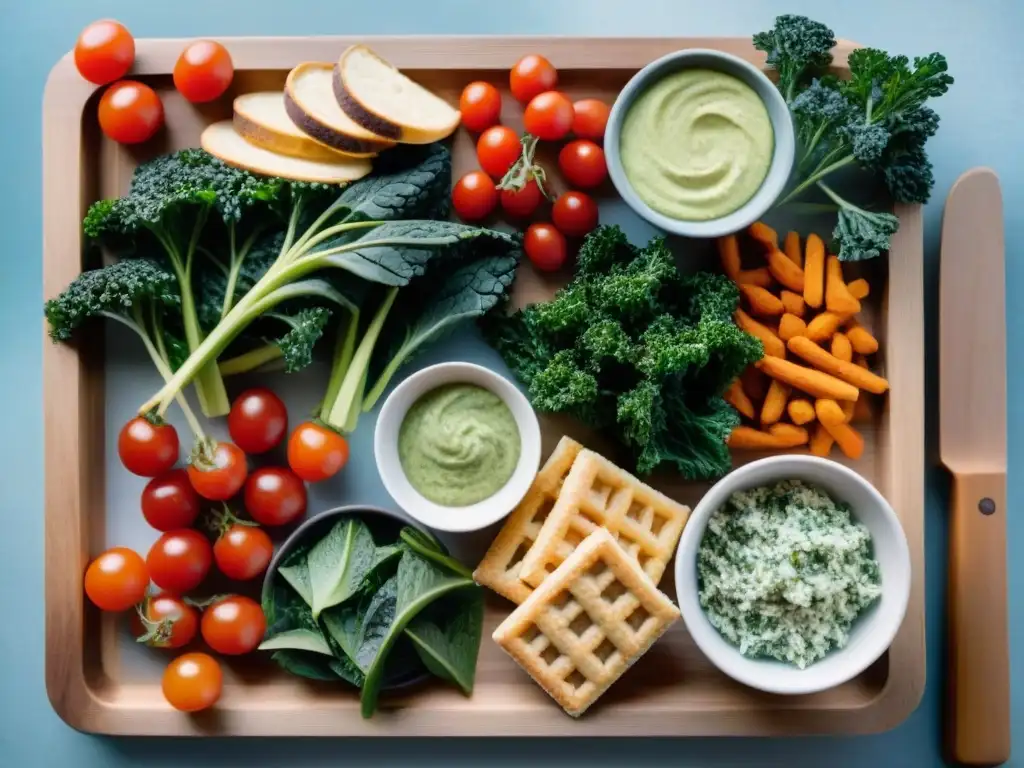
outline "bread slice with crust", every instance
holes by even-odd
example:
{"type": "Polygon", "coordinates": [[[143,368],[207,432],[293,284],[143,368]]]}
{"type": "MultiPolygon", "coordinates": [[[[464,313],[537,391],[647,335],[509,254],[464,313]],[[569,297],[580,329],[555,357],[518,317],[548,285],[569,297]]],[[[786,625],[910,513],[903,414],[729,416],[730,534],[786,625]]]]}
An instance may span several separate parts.
{"type": "Polygon", "coordinates": [[[338,104],[349,117],[363,128],[401,143],[426,144],[445,138],[455,131],[460,121],[460,112],[445,101],[408,77],[364,45],[353,45],[343,53],[333,71],[333,89],[338,104]]]}
{"type": "Polygon", "coordinates": [[[332,162],[345,159],[374,157],[374,153],[355,154],[342,152],[316,141],[301,130],[287,114],[284,97],[282,91],[263,91],[244,94],[235,99],[233,105],[235,131],[252,144],[277,153],[315,161],[332,162]]]}
{"type": "Polygon", "coordinates": [[[285,107],[287,115],[302,131],[315,140],[340,151],[357,154],[374,153],[394,146],[394,141],[359,125],[341,109],[334,95],[332,83],[332,65],[324,63],[307,62],[297,65],[289,74],[285,86],[285,107]]]}

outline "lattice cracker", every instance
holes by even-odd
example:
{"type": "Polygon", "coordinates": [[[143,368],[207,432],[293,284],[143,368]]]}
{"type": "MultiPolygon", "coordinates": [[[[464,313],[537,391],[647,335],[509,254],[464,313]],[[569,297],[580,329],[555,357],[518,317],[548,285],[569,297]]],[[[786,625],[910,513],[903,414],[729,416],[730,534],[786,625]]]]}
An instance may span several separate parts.
{"type": "Polygon", "coordinates": [[[493,632],[493,639],[549,693],[571,717],[579,717],[681,616],[675,605],[653,585],[634,559],[628,556],[605,529],[597,529],[493,632]]]}
{"type": "MultiPolygon", "coordinates": [[[[555,504],[566,476],[583,447],[569,437],[562,437],[553,452],[540,470],[527,494],[511,514],[474,572],[473,577],[478,583],[491,589],[518,604],[523,602],[532,591],[531,587],[521,580],[519,573],[524,556],[537,537],[543,523],[555,504]]],[[[566,544],[562,547],[563,559],[571,553],[572,547],[566,544]]]]}
{"type": "Polygon", "coordinates": [[[579,453],[563,485],[557,502],[546,519],[519,568],[519,578],[536,588],[567,557],[569,552],[598,527],[606,528],[630,556],[637,560],[654,585],[658,584],[673,555],[690,510],[648,486],[595,452],[584,449],[579,453]]]}

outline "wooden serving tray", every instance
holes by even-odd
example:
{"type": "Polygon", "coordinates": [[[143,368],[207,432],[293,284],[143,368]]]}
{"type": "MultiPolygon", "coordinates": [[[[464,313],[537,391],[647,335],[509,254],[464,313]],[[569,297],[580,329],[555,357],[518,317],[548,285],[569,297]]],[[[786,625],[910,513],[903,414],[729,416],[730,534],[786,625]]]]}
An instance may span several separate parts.
{"type": "MultiPolygon", "coordinates": [[[[134,403],[105,402],[107,356],[101,336],[76,347],[44,342],[46,482],[46,686],[54,709],[72,727],[98,733],[183,735],[556,736],[776,735],[806,733],[864,733],[893,728],[918,705],[925,681],[923,536],[924,516],[923,254],[920,206],[900,207],[901,227],[887,264],[874,264],[871,318],[883,345],[885,373],[892,385],[886,408],[865,431],[867,450],[854,466],[884,493],[899,515],[908,538],[913,565],[911,595],[906,618],[888,654],[858,678],[836,689],[810,696],[783,697],[759,693],[731,681],[704,659],[680,622],[579,721],[571,720],[489,638],[512,606],[494,595],[489,602],[475,690],[470,699],[440,684],[397,698],[387,699],[373,720],[361,720],[357,698],[342,685],[315,685],[280,672],[263,658],[227,663],[224,695],[215,709],[192,718],[170,709],[160,693],[162,659],[142,671],[124,659],[134,653],[121,619],[97,612],[83,598],[82,575],[89,558],[114,543],[106,507],[139,516],[134,498],[109,505],[106,486],[125,482],[106,478],[112,436],[104,432],[108,414],[123,422],[134,403]]],[[[560,86],[573,96],[613,98],[634,72],[655,58],[681,48],[717,48],[764,65],[748,38],[639,39],[373,37],[359,39],[454,104],[464,84],[482,78],[507,91],[508,69],[521,55],[541,51],[560,69],[560,86]]],[[[96,126],[96,90],[78,76],[69,54],[51,72],[44,98],[44,293],[47,298],[62,290],[82,269],[81,219],[90,201],[123,193],[139,155],[104,139],[96,126]]],[[[169,74],[185,40],[138,40],[134,75],[153,85],[163,97],[170,130],[142,150],[146,156],[197,144],[202,125],[230,115],[230,98],[197,109],[175,93],[169,74]]],[[[282,87],[287,71],[302,60],[333,61],[353,39],[340,38],[242,38],[225,40],[236,65],[235,92],[282,87]]],[[[555,288],[523,264],[516,286],[516,303],[548,298],[555,288]]],[[[545,456],[565,431],[602,450],[602,443],[563,420],[544,420],[545,456]]],[[[472,138],[461,129],[455,137],[455,176],[476,167],[472,138]]],[[[694,505],[706,486],[662,479],[653,482],[681,501],[694,505]]],[[[457,552],[473,565],[489,540],[454,541],[457,552]]],[[[515,128],[520,110],[506,93],[504,117],[515,128]]],[[[840,74],[853,45],[842,41],[835,52],[840,74]]],[[[373,473],[371,458],[353,452],[359,471],[373,473]]],[[[674,599],[671,571],[659,587],[674,599]]],[[[359,427],[372,433],[371,419],[359,427]]]]}

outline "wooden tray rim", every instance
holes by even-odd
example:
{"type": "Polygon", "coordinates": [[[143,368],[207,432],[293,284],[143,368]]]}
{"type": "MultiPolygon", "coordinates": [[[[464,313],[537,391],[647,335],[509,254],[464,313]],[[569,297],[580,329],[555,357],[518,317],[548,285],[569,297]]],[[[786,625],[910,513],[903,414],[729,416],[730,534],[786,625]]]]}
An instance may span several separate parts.
{"type": "MultiPolygon", "coordinates": [[[[95,418],[96,404],[85,397],[83,367],[76,349],[52,343],[43,332],[45,476],[46,606],[46,688],[52,707],[65,722],[78,730],[106,734],[408,736],[525,736],[537,734],[575,736],[789,735],[811,733],[869,733],[887,730],[901,723],[919,704],[925,684],[924,596],[923,227],[921,206],[896,206],[902,226],[893,243],[887,291],[895,285],[900,296],[898,313],[885,312],[889,348],[901,350],[887,360],[887,375],[893,384],[888,411],[900,413],[901,430],[890,429],[885,451],[888,494],[906,529],[912,560],[911,598],[906,617],[889,651],[888,679],[880,692],[861,706],[829,709],[778,707],[785,721],[773,717],[754,723],[728,717],[730,710],[691,711],[627,709],[610,723],[566,720],[561,727],[550,724],[561,715],[553,705],[514,709],[496,721],[493,710],[461,711],[455,723],[441,709],[407,708],[372,721],[347,720],[332,711],[328,720],[296,707],[281,710],[239,708],[222,714],[222,722],[213,731],[170,710],[148,710],[143,718],[103,697],[101,681],[89,681],[84,664],[85,606],[80,581],[88,555],[82,500],[91,489],[79,457],[90,448],[83,435],[70,429],[84,418],[95,418]],[[60,568],[48,563],[56,552],[60,568]]],[[[330,60],[345,46],[359,41],[372,45],[399,67],[414,69],[504,69],[517,57],[540,49],[559,67],[575,69],[638,69],[660,55],[683,48],[715,48],[764,64],[764,57],[744,37],[388,36],[226,37],[237,69],[287,69],[304,60],[330,60]]],[[[43,168],[44,172],[43,239],[44,298],[57,294],[80,270],[79,215],[87,203],[82,161],[82,114],[97,88],[79,77],[70,52],[59,60],[48,77],[44,94],[43,168]],[[75,236],[60,234],[61,225],[75,236]]],[[[137,41],[137,60],[130,76],[169,74],[186,39],[143,39],[137,41]]],[[[841,39],[834,52],[840,68],[856,44],[841,39]]]]}

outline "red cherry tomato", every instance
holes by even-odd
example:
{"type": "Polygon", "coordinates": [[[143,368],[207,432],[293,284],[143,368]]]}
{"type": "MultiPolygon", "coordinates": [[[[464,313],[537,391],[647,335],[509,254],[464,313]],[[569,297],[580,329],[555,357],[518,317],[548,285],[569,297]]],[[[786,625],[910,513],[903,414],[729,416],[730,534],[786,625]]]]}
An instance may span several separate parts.
{"type": "Polygon", "coordinates": [[[162,691],[169,704],[177,710],[188,712],[196,712],[212,706],[216,703],[222,693],[222,671],[218,662],[206,653],[187,653],[173,660],[165,670],[162,680],[162,691]]]}
{"type": "Polygon", "coordinates": [[[205,536],[193,529],[180,529],[162,534],[152,546],[147,556],[146,561],[152,581],[160,588],[179,595],[189,592],[199,586],[208,574],[213,559],[212,548],[205,536]]]}
{"type": "Polygon", "coordinates": [[[463,90],[460,99],[460,110],[462,123],[471,131],[478,132],[497,124],[500,118],[501,106],[501,97],[499,91],[492,84],[481,81],[474,81],[466,86],[463,90]]]}
{"type": "Polygon", "coordinates": [[[559,140],[566,136],[570,131],[574,118],[573,103],[563,94],[556,91],[547,91],[534,97],[528,104],[524,113],[524,124],[526,131],[536,136],[542,140],[559,140]]]}
{"type": "Polygon", "coordinates": [[[564,235],[571,237],[582,237],[595,228],[598,223],[598,206],[590,196],[581,192],[570,191],[563,194],[556,201],[552,210],[552,218],[555,225],[564,235]]]}
{"type": "Polygon", "coordinates": [[[166,423],[155,425],[141,416],[132,419],[123,426],[118,438],[118,453],[123,466],[134,474],[146,477],[155,477],[168,471],[179,458],[179,443],[177,433],[174,427],[166,423]]]}
{"type": "MultiPolygon", "coordinates": [[[[245,507],[251,517],[262,525],[271,526],[285,525],[293,522],[305,513],[307,505],[307,492],[301,478],[295,471],[282,467],[263,467],[252,473],[245,485],[244,498],[245,507]]],[[[288,449],[291,457],[291,442],[288,449]]]]}
{"type": "Polygon", "coordinates": [[[270,450],[279,444],[287,432],[288,420],[286,407],[278,396],[267,388],[253,388],[242,392],[234,401],[228,416],[228,429],[232,440],[245,454],[260,454],[270,450]]]}
{"type": "Polygon", "coordinates": [[[537,95],[543,92],[552,90],[556,87],[558,80],[557,71],[548,59],[540,55],[532,54],[521,58],[512,68],[510,74],[510,89],[514,97],[523,104],[527,103],[537,95]]]}
{"type": "Polygon", "coordinates": [[[234,71],[232,59],[226,48],[220,43],[207,40],[199,40],[188,45],[180,55],[173,70],[173,79],[176,89],[189,101],[195,103],[209,102],[220,97],[229,87],[233,79],[234,71]]]}
{"type": "Polygon", "coordinates": [[[74,56],[76,67],[83,78],[97,85],[105,85],[121,78],[127,73],[133,64],[135,53],[134,39],[128,30],[119,22],[111,20],[102,20],[91,23],[82,30],[75,45],[74,56]]]}
{"type": "Polygon", "coordinates": [[[141,616],[136,616],[133,621],[134,632],[137,640],[151,647],[166,648],[180,648],[193,640],[198,630],[199,622],[198,612],[181,598],[172,594],[162,592],[144,601],[141,616]]]}
{"type": "Polygon", "coordinates": [[[567,257],[567,244],[564,235],[550,223],[535,223],[530,225],[526,232],[524,240],[524,250],[534,267],[541,271],[556,271],[564,265],[567,257]]]}
{"type": "Polygon", "coordinates": [[[347,462],[349,455],[349,447],[347,441],[340,434],[329,428],[313,422],[304,422],[293,431],[288,444],[288,462],[295,475],[307,482],[319,482],[336,474],[347,462]]]}
{"type": "Polygon", "coordinates": [[[193,487],[199,495],[206,499],[221,501],[230,499],[242,488],[248,473],[245,454],[234,443],[222,441],[217,443],[212,457],[207,461],[197,459],[187,467],[188,476],[193,487]]]}
{"type": "Polygon", "coordinates": [[[502,189],[500,197],[502,208],[508,215],[517,218],[525,218],[531,216],[543,201],[543,195],[538,184],[534,179],[530,179],[520,190],[502,189]]]}
{"type": "Polygon", "coordinates": [[[477,142],[477,154],[479,163],[482,169],[494,179],[501,179],[520,156],[522,152],[522,146],[518,135],[512,129],[505,126],[493,126],[482,133],[477,142]]]}
{"type": "Polygon", "coordinates": [[[569,141],[559,153],[558,163],[561,170],[566,179],[573,187],[584,188],[591,188],[600,184],[607,177],[607,166],[604,152],[600,146],[589,140],[580,140],[569,141]]]}
{"type": "Polygon", "coordinates": [[[604,102],[598,99],[589,98],[576,101],[574,105],[574,118],[572,126],[572,131],[577,137],[599,141],[603,140],[606,126],[610,113],[610,107],[604,102]]]}
{"type": "Polygon", "coordinates": [[[266,569],[273,555],[273,544],[267,533],[260,528],[250,525],[234,523],[217,540],[213,547],[214,558],[218,568],[228,578],[239,581],[251,580],[262,574],[266,569]]]}
{"type": "Polygon", "coordinates": [[[130,80],[122,80],[110,86],[103,94],[100,100],[98,110],[98,120],[103,133],[112,140],[124,144],[134,144],[146,141],[156,133],[164,123],[164,110],[160,98],[152,88],[142,83],[130,80]]]}
{"type": "Polygon", "coordinates": [[[250,652],[256,648],[262,640],[266,629],[265,617],[259,604],[250,598],[238,595],[230,595],[215,602],[204,611],[201,621],[201,632],[204,640],[214,651],[226,655],[238,655],[250,652]]]}
{"type": "Polygon", "coordinates": [[[463,220],[468,222],[481,220],[490,214],[496,206],[498,201],[498,192],[494,182],[484,171],[473,171],[463,176],[454,186],[452,196],[453,206],[457,215],[463,220]]]}
{"type": "Polygon", "coordinates": [[[200,511],[200,499],[190,483],[187,472],[183,469],[173,469],[149,481],[143,491],[141,499],[142,514],[148,523],[158,531],[167,531],[192,526],[200,511]]]}
{"type": "Polygon", "coordinates": [[[133,607],[144,598],[150,579],[146,564],[136,552],[124,547],[115,547],[103,553],[90,563],[86,571],[84,582],[85,591],[90,600],[99,608],[106,611],[123,611],[133,607]]]}

